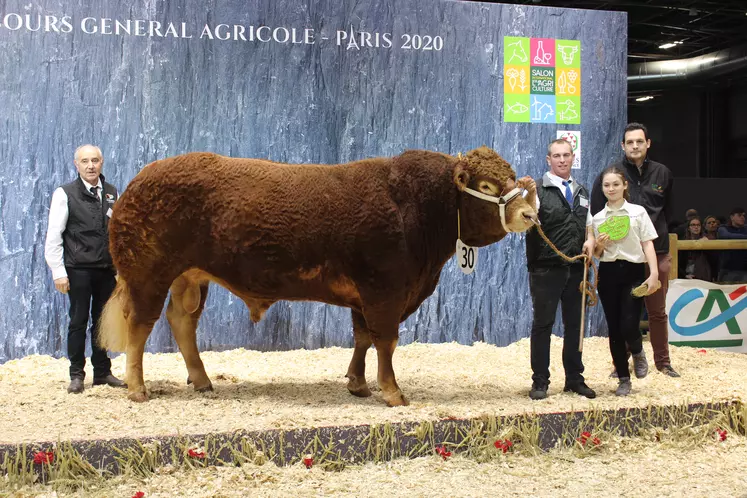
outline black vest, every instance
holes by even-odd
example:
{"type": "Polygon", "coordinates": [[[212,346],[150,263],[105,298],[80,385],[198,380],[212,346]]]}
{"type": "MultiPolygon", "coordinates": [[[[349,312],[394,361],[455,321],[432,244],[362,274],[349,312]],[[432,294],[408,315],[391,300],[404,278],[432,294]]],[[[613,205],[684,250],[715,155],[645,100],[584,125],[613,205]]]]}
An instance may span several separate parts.
{"type": "MultiPolygon", "coordinates": [[[[568,256],[572,257],[580,254],[586,238],[586,220],[589,207],[589,193],[582,185],[578,184],[573,197],[573,210],[566,199],[564,191],[553,185],[547,176],[543,176],[542,184],[537,189],[537,194],[540,202],[539,217],[542,230],[558,249],[568,256]],[[583,197],[584,206],[580,206],[583,197]]],[[[541,238],[536,229],[527,231],[526,242],[527,265],[530,271],[536,268],[569,264],[554,252],[541,238]]],[[[583,260],[578,260],[574,263],[581,264],[583,260]]]]}
{"type": "Polygon", "coordinates": [[[99,186],[103,186],[102,201],[88,191],[80,177],[76,180],[61,187],[67,195],[68,219],[65,230],[62,234],[64,261],[66,267],[80,268],[113,268],[108,246],[109,242],[108,231],[109,216],[107,214],[112,207],[118,196],[116,188],[112,185],[105,182],[102,174],[100,178],[99,186]]]}

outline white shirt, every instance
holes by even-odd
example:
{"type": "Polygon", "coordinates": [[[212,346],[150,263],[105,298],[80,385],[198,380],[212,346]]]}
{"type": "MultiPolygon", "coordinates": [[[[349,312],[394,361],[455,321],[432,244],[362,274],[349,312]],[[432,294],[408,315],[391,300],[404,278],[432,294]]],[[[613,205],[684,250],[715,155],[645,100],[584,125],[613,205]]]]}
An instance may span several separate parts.
{"type": "MultiPolygon", "coordinates": [[[[564,197],[565,197],[566,186],[563,185],[564,180],[570,182],[571,191],[574,196],[580,187],[570,176],[568,180],[566,180],[550,172],[545,173],[545,175],[552,183],[554,185],[559,188],[564,197]]],[[[592,226],[592,217],[588,203],[588,199],[583,198],[587,205],[585,206],[587,209],[586,226],[588,227],[592,226]]],[[[540,203],[539,194],[536,197],[536,209],[539,213],[540,203]]]]}
{"type": "MultiPolygon", "coordinates": [[[[63,245],[63,239],[62,234],[66,229],[69,213],[66,192],[59,186],[53,193],[50,208],[48,226],[45,245],[45,259],[52,272],[53,279],[66,278],[67,274],[64,264],[63,245]]],[[[96,186],[97,195],[101,201],[102,187],[100,180],[96,186]]],[[[88,191],[94,186],[81,178],[84,185],[88,191]]]]}
{"type": "Polygon", "coordinates": [[[619,260],[624,260],[634,263],[645,263],[646,259],[641,244],[657,238],[657,232],[648,214],[643,206],[624,201],[620,209],[612,209],[607,205],[598,213],[592,217],[595,236],[599,238],[599,227],[608,219],[614,216],[627,216],[630,220],[630,226],[628,234],[622,239],[615,241],[610,241],[603,253],[599,261],[608,262],[619,260]]]}

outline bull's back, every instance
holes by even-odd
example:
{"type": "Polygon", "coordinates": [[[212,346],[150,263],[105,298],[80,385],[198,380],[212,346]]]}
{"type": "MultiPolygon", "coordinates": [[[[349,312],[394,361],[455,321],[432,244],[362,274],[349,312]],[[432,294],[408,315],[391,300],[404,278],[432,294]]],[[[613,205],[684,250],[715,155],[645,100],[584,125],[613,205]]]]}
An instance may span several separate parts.
{"type": "Polygon", "coordinates": [[[376,230],[375,223],[390,223],[382,219],[392,215],[387,189],[389,159],[376,159],[334,166],[316,165],[290,165],[255,159],[231,158],[209,153],[191,153],[154,162],[145,167],[133,180],[117,202],[110,225],[112,253],[116,267],[142,265],[143,260],[182,259],[182,266],[204,266],[208,258],[216,265],[230,266],[240,260],[250,265],[252,258],[264,264],[274,261],[279,265],[310,264],[331,256],[333,250],[352,251],[356,236],[363,230],[376,230]]]}

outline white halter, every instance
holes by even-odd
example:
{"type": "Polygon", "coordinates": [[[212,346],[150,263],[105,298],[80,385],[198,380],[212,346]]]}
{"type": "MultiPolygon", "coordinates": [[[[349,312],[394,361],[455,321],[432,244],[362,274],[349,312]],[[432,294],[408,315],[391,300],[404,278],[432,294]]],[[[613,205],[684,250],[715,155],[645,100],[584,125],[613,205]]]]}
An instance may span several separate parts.
{"type": "Polygon", "coordinates": [[[507,204],[521,194],[521,190],[518,187],[513,189],[506,194],[499,197],[491,196],[469,188],[464,187],[464,192],[480,199],[495,203],[499,205],[500,220],[503,227],[507,233],[512,231],[508,226],[506,222],[505,213],[507,204]]]}

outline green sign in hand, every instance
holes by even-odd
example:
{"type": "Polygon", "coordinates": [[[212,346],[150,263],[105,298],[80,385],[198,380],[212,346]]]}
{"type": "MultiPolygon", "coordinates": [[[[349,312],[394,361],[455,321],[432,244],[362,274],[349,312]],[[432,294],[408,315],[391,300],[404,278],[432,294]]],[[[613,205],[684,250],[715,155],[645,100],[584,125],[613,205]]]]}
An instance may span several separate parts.
{"type": "Polygon", "coordinates": [[[628,235],[630,227],[630,218],[627,216],[614,216],[607,219],[603,224],[599,226],[599,233],[607,233],[612,241],[620,240],[624,238],[628,235]]]}

